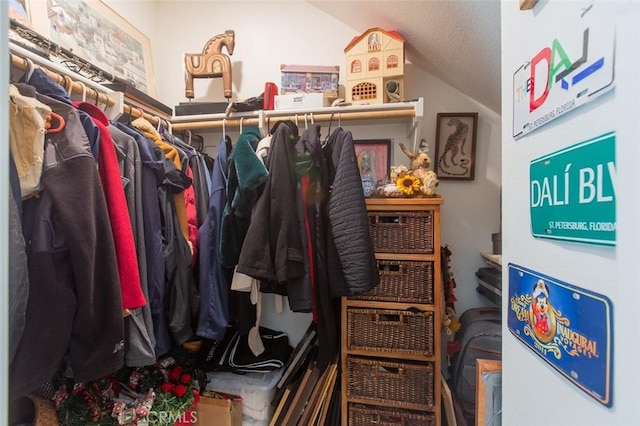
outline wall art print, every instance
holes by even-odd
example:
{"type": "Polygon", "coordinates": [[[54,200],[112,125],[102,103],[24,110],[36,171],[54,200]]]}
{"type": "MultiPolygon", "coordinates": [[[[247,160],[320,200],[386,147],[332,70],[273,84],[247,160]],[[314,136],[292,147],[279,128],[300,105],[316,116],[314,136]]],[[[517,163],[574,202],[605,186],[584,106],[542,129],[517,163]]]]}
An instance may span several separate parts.
{"type": "Polygon", "coordinates": [[[99,68],[127,82],[137,89],[153,97],[156,96],[155,78],[149,38],[100,0],[47,0],[45,1],[31,2],[31,20],[34,30],[51,41],[69,50],[99,68]]]}
{"type": "Polygon", "coordinates": [[[475,156],[478,113],[437,113],[436,142],[436,154],[433,166],[440,180],[446,179],[457,180],[473,180],[475,171],[475,156]]]}

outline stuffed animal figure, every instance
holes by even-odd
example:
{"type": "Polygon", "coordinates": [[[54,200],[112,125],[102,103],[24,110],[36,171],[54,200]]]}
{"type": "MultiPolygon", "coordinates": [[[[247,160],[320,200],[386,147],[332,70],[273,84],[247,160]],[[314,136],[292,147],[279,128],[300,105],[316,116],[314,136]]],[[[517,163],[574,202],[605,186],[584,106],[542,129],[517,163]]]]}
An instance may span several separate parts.
{"type": "Polygon", "coordinates": [[[409,170],[414,176],[420,179],[420,194],[427,196],[432,196],[436,194],[436,188],[439,183],[439,181],[435,172],[428,169],[431,163],[431,159],[427,153],[422,151],[426,146],[426,142],[423,138],[418,149],[415,153],[410,152],[406,146],[402,143],[399,144],[401,149],[410,160],[410,165],[409,170]]]}

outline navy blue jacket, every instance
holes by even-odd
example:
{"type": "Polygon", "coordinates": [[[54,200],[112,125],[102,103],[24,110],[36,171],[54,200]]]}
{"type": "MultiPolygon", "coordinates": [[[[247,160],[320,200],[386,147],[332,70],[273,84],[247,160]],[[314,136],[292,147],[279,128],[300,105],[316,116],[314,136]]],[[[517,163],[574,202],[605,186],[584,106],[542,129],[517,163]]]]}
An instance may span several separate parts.
{"type": "Polygon", "coordinates": [[[220,261],[220,230],[223,210],[226,204],[227,168],[228,155],[226,143],[223,139],[218,146],[212,176],[212,190],[209,202],[208,214],[199,230],[198,236],[200,249],[199,254],[200,302],[200,308],[197,335],[208,339],[223,340],[229,319],[228,304],[230,281],[230,271],[225,268],[220,261]]]}

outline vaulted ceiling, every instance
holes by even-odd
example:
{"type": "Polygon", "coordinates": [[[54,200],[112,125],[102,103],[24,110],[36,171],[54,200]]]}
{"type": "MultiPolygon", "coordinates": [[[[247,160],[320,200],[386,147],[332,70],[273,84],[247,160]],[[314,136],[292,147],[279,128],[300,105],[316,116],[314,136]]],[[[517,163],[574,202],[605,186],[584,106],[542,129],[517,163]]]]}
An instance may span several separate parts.
{"type": "MultiPolygon", "coordinates": [[[[397,31],[404,37],[407,60],[464,93],[497,113],[501,113],[501,100],[500,65],[501,53],[500,18],[500,0],[385,0],[357,1],[335,0],[306,0],[321,10],[360,32],[373,27],[397,31]]],[[[513,0],[513,7],[518,7],[518,3],[513,0]]]]}

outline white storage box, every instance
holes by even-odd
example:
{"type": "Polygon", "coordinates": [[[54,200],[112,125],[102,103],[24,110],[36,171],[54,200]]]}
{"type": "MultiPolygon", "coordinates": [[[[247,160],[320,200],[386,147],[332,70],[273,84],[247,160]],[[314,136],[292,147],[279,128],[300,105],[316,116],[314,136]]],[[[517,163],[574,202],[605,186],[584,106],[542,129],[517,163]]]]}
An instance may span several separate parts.
{"type": "Polygon", "coordinates": [[[242,396],[243,424],[268,424],[273,414],[274,407],[271,406],[271,401],[275,395],[276,389],[276,385],[283,373],[282,368],[268,373],[257,373],[237,374],[229,372],[208,372],[207,376],[210,381],[207,385],[207,390],[211,390],[242,396]]]}
{"type": "Polygon", "coordinates": [[[319,108],[329,106],[331,106],[331,102],[325,93],[307,93],[305,94],[296,94],[276,95],[274,101],[274,106],[275,110],[280,110],[304,108],[319,108]]]}

